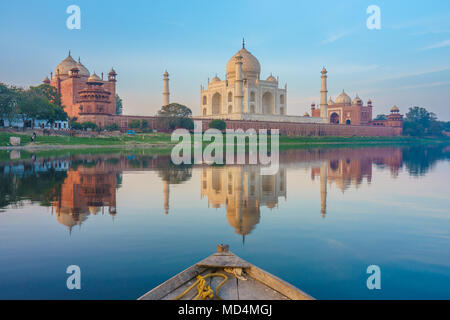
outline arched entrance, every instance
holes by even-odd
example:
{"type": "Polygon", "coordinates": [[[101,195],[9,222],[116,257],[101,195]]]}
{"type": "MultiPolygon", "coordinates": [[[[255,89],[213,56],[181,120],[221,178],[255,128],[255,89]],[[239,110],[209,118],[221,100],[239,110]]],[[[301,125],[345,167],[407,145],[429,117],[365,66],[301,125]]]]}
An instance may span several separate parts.
{"type": "Polygon", "coordinates": [[[273,95],[269,92],[265,92],[262,98],[262,108],[263,114],[274,114],[274,102],[273,95]]]}
{"type": "Polygon", "coordinates": [[[336,113],[332,113],[330,119],[330,123],[333,124],[339,124],[339,115],[336,113]]]}
{"type": "Polygon", "coordinates": [[[351,125],[351,120],[349,119],[346,120],[346,125],[351,125]]]}
{"type": "Polygon", "coordinates": [[[219,93],[215,93],[212,98],[212,113],[213,115],[222,113],[221,112],[221,96],[219,93]]]}

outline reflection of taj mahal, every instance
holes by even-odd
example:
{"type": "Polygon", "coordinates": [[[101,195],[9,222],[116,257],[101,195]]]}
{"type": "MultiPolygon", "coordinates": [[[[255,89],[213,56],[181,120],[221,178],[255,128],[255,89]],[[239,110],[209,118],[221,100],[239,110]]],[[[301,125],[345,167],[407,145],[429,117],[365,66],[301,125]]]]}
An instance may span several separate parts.
{"type": "Polygon", "coordinates": [[[225,205],[228,222],[234,228],[236,233],[245,236],[251,232],[260,219],[260,207],[265,206],[271,209],[277,206],[279,197],[286,197],[286,170],[282,168],[274,175],[260,175],[261,168],[257,166],[229,166],[221,168],[211,167],[202,168],[201,189],[201,196],[208,196],[208,204],[215,208],[219,208],[225,205]]]}

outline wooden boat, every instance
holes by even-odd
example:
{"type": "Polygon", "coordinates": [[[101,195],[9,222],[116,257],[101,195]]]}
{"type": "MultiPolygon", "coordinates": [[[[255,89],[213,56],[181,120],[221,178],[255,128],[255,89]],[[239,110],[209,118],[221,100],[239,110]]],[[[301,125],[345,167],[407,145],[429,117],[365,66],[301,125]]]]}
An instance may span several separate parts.
{"type": "Polygon", "coordinates": [[[217,252],[195,264],[156,287],[139,298],[137,300],[186,300],[199,299],[248,300],[310,300],[314,299],[303,291],[275,276],[249,263],[230,252],[228,245],[218,245],[217,252]]]}

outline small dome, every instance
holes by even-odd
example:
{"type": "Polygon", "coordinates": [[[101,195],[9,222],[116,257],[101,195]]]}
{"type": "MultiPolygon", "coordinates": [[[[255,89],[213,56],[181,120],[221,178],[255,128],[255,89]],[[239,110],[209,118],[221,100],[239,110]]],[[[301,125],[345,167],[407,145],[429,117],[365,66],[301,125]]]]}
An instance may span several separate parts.
{"type": "Polygon", "coordinates": [[[77,66],[77,63],[71,56],[69,51],[69,54],[63,61],[58,64],[55,71],[55,75],[69,75],[69,73],[72,68],[77,66]]]}
{"type": "Polygon", "coordinates": [[[211,83],[213,83],[221,81],[219,77],[216,75],[211,81],[211,83]]]}
{"type": "Polygon", "coordinates": [[[90,214],[94,214],[94,215],[100,212],[100,207],[96,206],[90,206],[88,207],[90,214]]]}
{"type": "Polygon", "coordinates": [[[309,113],[307,112],[305,112],[304,115],[304,117],[310,117],[309,113]]]}
{"type": "Polygon", "coordinates": [[[102,81],[96,73],[95,72],[88,78],[88,82],[95,83],[100,82],[102,81]]]}
{"type": "Polygon", "coordinates": [[[273,82],[277,82],[276,78],[271,74],[266,80],[267,81],[273,82]]]}
{"type": "Polygon", "coordinates": [[[48,84],[50,83],[50,78],[49,80],[48,75],[43,81],[43,83],[48,84]]]}
{"type": "Polygon", "coordinates": [[[352,102],[353,105],[362,105],[363,103],[361,99],[360,99],[358,95],[356,95],[356,96],[352,102]]]}
{"type": "Polygon", "coordinates": [[[322,74],[326,74],[327,72],[327,71],[324,66],[321,71],[322,74]]]}
{"type": "Polygon", "coordinates": [[[341,94],[337,97],[336,102],[338,104],[351,105],[351,99],[343,90],[341,94]]]}
{"type": "Polygon", "coordinates": [[[311,108],[314,109],[316,105],[315,105],[314,101],[311,105],[311,108]]]}
{"type": "Polygon", "coordinates": [[[398,113],[399,112],[399,108],[398,107],[394,105],[391,109],[391,113],[398,113]]]}
{"type": "Polygon", "coordinates": [[[367,102],[368,105],[371,105],[372,103],[371,99],[370,98],[367,102]]]}
{"type": "Polygon", "coordinates": [[[331,105],[336,103],[332,100],[331,96],[328,101],[328,105],[331,105]]]}
{"type": "MultiPolygon", "coordinates": [[[[117,75],[117,74],[113,68],[112,67],[110,71],[109,71],[108,75],[117,75]]],[[[166,75],[167,73],[167,77],[168,75],[167,70],[164,75],[166,75]]]]}
{"type": "Polygon", "coordinates": [[[244,48],[240,49],[228,62],[226,67],[227,79],[230,80],[235,79],[236,75],[235,76],[236,66],[236,61],[235,57],[239,55],[242,56],[242,71],[244,75],[244,78],[251,79],[259,79],[261,67],[259,62],[256,57],[255,57],[248,51],[244,48]]]}

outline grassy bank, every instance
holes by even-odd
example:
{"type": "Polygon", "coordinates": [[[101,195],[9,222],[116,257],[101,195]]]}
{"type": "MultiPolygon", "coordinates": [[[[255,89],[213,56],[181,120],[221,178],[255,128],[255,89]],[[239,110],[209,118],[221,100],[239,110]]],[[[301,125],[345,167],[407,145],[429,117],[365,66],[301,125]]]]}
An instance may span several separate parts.
{"type": "Polygon", "coordinates": [[[0,132],[0,146],[9,146],[9,138],[13,136],[21,138],[21,146],[40,146],[44,145],[53,146],[79,146],[83,145],[88,146],[99,146],[103,147],[114,146],[122,146],[142,144],[158,144],[167,145],[172,144],[169,134],[162,133],[140,134],[133,136],[124,135],[105,137],[82,137],[60,136],[37,136],[34,142],[31,143],[29,135],[23,134],[15,134],[0,132]]]}
{"type": "MultiPolygon", "coordinates": [[[[133,136],[124,135],[107,137],[81,137],[59,136],[37,136],[35,142],[31,143],[29,135],[0,132],[0,145],[3,149],[9,145],[9,137],[14,136],[21,138],[21,146],[26,149],[46,149],[50,150],[65,147],[65,149],[72,147],[75,149],[81,149],[89,147],[93,148],[128,147],[134,146],[168,148],[172,147],[175,143],[171,141],[170,133],[162,133],[140,134],[133,136]]],[[[280,148],[292,148],[319,145],[363,145],[386,144],[399,144],[401,145],[415,143],[423,144],[442,143],[450,143],[450,138],[445,137],[439,138],[425,138],[405,137],[401,136],[397,137],[360,137],[356,136],[348,137],[333,137],[329,136],[319,137],[302,137],[280,136],[280,148]]]]}

